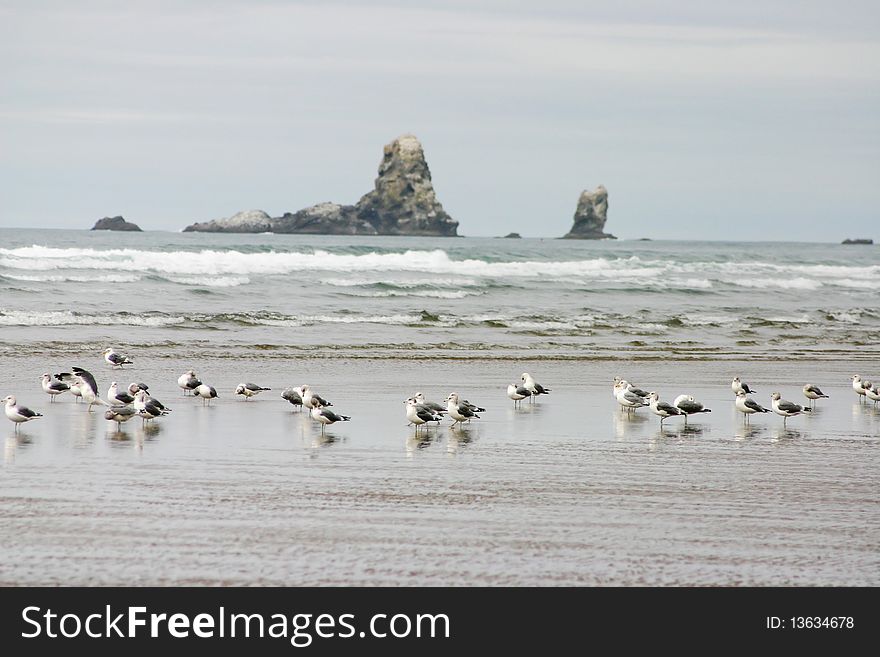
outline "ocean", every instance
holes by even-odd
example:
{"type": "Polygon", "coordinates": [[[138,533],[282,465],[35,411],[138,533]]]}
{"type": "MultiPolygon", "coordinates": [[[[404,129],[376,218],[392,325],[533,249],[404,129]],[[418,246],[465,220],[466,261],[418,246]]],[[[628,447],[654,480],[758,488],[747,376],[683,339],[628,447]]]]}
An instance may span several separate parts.
{"type": "Polygon", "coordinates": [[[0,229],[0,323],[3,349],[79,349],[110,342],[118,349],[160,349],[180,354],[258,349],[283,357],[305,350],[311,355],[345,352],[352,357],[396,357],[402,352],[421,358],[529,354],[549,358],[796,358],[878,359],[880,251],[877,247],[803,243],[751,243],[644,241],[579,241],[530,239],[252,235],[156,232],[130,233],[56,230],[0,229]]]}
{"type": "Polygon", "coordinates": [[[859,399],[849,383],[853,374],[880,380],[878,247],[798,243],[594,242],[531,239],[366,237],[139,233],[7,229],[0,231],[0,390],[44,415],[18,429],[1,417],[0,506],[0,585],[681,586],[880,585],[880,409],[859,399]],[[50,402],[38,383],[42,373],[68,371],[75,365],[93,372],[103,395],[111,383],[143,382],[173,412],[150,423],[134,418],[120,427],[65,394],[50,402]],[[646,408],[623,412],[610,392],[617,375],[670,401],[683,392],[701,400],[712,412],[663,422],[646,408]],[[419,391],[438,403],[452,391],[487,409],[465,426],[407,427],[404,400],[419,391]],[[769,407],[771,391],[803,405],[802,384],[818,384],[829,397],[799,416],[755,415],[747,425],[734,407],[730,381],[735,375],[756,390],[754,400],[769,407]],[[351,419],[325,428],[280,398],[283,388],[307,383],[351,419]],[[551,393],[515,408],[505,389],[529,371],[551,393]],[[190,367],[220,395],[210,403],[182,394],[176,379],[190,367]],[[271,388],[248,402],[232,392],[244,381],[271,388]],[[101,357],[109,345],[135,362],[114,370],[101,357]]]}

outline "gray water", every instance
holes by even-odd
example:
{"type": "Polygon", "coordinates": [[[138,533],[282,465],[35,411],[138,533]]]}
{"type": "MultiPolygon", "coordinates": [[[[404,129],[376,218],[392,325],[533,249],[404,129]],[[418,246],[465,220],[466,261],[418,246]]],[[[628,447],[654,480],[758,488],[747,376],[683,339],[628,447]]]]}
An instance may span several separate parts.
{"type": "Polygon", "coordinates": [[[288,355],[342,348],[356,356],[381,356],[414,346],[427,346],[424,354],[445,357],[471,351],[507,356],[511,349],[559,358],[652,357],[763,357],[783,351],[790,357],[878,358],[880,247],[804,243],[594,242],[528,239],[412,238],[270,235],[229,235],[157,232],[127,233],[0,229],[0,323],[6,348],[19,344],[78,350],[95,341],[126,348],[157,343],[180,351],[259,346],[288,355]]]}
{"type": "Polygon", "coordinates": [[[465,585],[875,585],[880,584],[880,409],[859,402],[848,383],[853,373],[880,380],[876,339],[880,306],[874,285],[880,264],[873,248],[799,244],[589,243],[529,240],[365,238],[0,230],[0,390],[44,414],[18,430],[0,417],[0,584],[465,585]],[[150,425],[135,419],[119,428],[64,394],[53,404],[39,388],[39,376],[76,366],[93,371],[103,393],[111,382],[143,381],[174,411],[150,425]],[[611,378],[619,374],[670,399],[691,393],[713,410],[689,421],[621,412],[611,394],[611,378]],[[419,390],[438,402],[453,390],[488,409],[465,428],[432,427],[419,437],[405,423],[403,399],[419,390]],[[757,415],[748,426],[734,409],[729,382],[737,374],[759,391],[754,398],[768,406],[771,391],[802,404],[801,385],[816,383],[832,397],[798,418],[757,415]],[[352,420],[321,429],[279,397],[284,386],[309,383],[352,420]],[[553,392],[515,410],[504,389],[527,370],[553,392]],[[210,406],[181,394],[175,380],[189,367],[221,394],[210,406]],[[103,362],[100,351],[111,345],[131,355],[136,363],[120,372],[103,362]],[[273,388],[247,403],[232,392],[244,380],[273,388]]]}

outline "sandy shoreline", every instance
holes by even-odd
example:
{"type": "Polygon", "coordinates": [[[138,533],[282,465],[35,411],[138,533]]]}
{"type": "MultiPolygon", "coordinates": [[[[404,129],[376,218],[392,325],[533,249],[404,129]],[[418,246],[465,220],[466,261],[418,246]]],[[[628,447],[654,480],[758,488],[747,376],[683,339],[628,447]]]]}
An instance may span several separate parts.
{"type": "Polygon", "coordinates": [[[67,354],[58,367],[80,364],[94,371],[101,386],[143,379],[174,412],[145,431],[135,419],[118,434],[115,426],[64,397],[50,405],[37,384],[46,359],[0,359],[7,390],[47,416],[15,435],[4,417],[4,466],[0,472],[0,516],[6,529],[0,551],[0,584],[465,585],[871,585],[880,584],[880,513],[877,502],[880,411],[858,405],[848,384],[853,362],[711,362],[421,361],[303,359],[299,361],[220,359],[191,363],[146,358],[130,371],[113,373],[90,354],[71,360],[67,354]],[[661,433],[657,418],[643,409],[633,419],[619,413],[608,384],[619,373],[669,399],[680,392],[692,393],[714,410],[684,428],[678,419],[669,420],[661,433]],[[738,374],[760,391],[756,398],[767,403],[772,389],[801,404],[800,386],[811,380],[831,394],[812,417],[791,418],[785,431],[778,415],[761,416],[747,430],[734,410],[728,380],[738,374]],[[437,400],[453,389],[488,408],[482,419],[457,432],[444,424],[417,441],[405,421],[402,400],[418,389],[437,400]],[[323,440],[315,423],[278,397],[283,386],[307,382],[335,403],[334,409],[353,416],[352,422],[331,427],[323,440]],[[515,411],[503,389],[525,369],[554,391],[534,406],[515,411]],[[210,409],[181,396],[173,381],[190,365],[222,395],[210,409]],[[231,394],[236,383],[249,379],[274,389],[247,403],[231,394]]]}

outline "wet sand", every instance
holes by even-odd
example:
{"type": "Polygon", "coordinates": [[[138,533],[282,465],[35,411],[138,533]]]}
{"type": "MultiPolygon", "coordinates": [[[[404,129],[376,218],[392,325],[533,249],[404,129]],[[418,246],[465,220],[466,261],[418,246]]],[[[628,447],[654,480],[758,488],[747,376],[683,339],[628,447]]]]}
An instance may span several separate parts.
{"type": "Polygon", "coordinates": [[[174,413],[143,428],[137,418],[121,429],[65,395],[51,405],[38,385],[47,360],[1,358],[5,390],[46,415],[13,433],[12,424],[0,417],[4,451],[0,480],[0,585],[880,585],[880,409],[858,404],[849,384],[853,362],[673,362],[466,360],[455,361],[307,359],[295,361],[219,358],[197,363],[159,357],[141,358],[133,369],[113,372],[92,353],[52,366],[52,371],[78,363],[94,372],[103,392],[111,381],[144,381],[174,413]],[[729,380],[737,374],[760,392],[754,398],[767,406],[773,389],[800,404],[802,383],[815,382],[831,395],[812,415],[789,419],[786,431],[779,415],[756,416],[748,428],[734,410],[729,380]],[[663,425],[645,408],[630,416],[619,411],[609,383],[617,373],[669,400],[683,391],[701,399],[714,412],[692,418],[686,431],[678,417],[663,425]],[[438,402],[452,389],[489,409],[469,427],[450,429],[448,420],[417,438],[405,421],[403,399],[419,389],[438,402]],[[329,427],[323,438],[317,424],[279,398],[282,387],[308,382],[353,421],[329,427]],[[504,391],[526,369],[554,392],[515,411],[504,391]],[[210,407],[180,394],[176,377],[191,366],[222,395],[210,407]],[[245,379],[274,389],[247,402],[231,393],[245,379]]]}

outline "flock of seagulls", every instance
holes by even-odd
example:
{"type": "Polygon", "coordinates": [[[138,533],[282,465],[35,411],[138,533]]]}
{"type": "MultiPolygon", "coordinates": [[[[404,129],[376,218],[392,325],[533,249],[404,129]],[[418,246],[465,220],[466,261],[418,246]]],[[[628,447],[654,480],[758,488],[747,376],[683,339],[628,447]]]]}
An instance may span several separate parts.
{"type": "MultiPolygon", "coordinates": [[[[644,406],[660,417],[660,424],[669,417],[682,416],[686,425],[688,416],[712,411],[690,395],[679,395],[672,403],[662,402],[657,392],[647,392],[616,376],[613,383],[613,394],[619,405],[628,412],[644,406]]],[[[773,412],[783,417],[784,427],[788,418],[812,411],[815,400],[830,397],[823,393],[818,386],[811,384],[804,385],[802,391],[804,395],[809,401],[809,405],[804,406],[782,399],[780,392],[770,393],[771,408],[766,408],[749,396],[757,392],[737,376],[731,381],[731,388],[734,394],[734,404],[736,409],[743,414],[745,423],[750,422],[750,415],[773,412]]],[[[870,382],[863,382],[858,374],[852,377],[855,392],[874,401],[880,401],[880,391],[873,387],[870,382]]]]}
{"type": "MultiPolygon", "coordinates": [[[[81,398],[91,411],[94,405],[105,407],[104,418],[117,423],[117,428],[134,417],[140,417],[144,422],[153,421],[173,411],[149,394],[149,386],[141,382],[133,382],[123,388],[114,380],[102,398],[95,377],[84,368],[74,367],[70,371],[55,374],[45,373],[41,376],[41,387],[52,403],[58,395],[69,392],[78,403],[81,398]]],[[[646,391],[619,377],[613,379],[613,395],[622,410],[629,412],[645,407],[660,418],[660,424],[672,417],[682,417],[686,425],[690,416],[712,411],[691,395],[681,394],[670,403],[662,401],[656,391],[646,391]]],[[[434,423],[439,425],[447,416],[455,427],[479,418],[486,409],[461,398],[458,392],[452,392],[440,403],[427,400],[421,391],[404,400],[406,419],[418,435],[421,428],[434,423]]],[[[802,391],[809,405],[802,405],[783,399],[778,391],[770,395],[770,408],[766,408],[751,397],[756,391],[736,376],[731,383],[735,409],[743,414],[743,421],[749,424],[751,415],[773,412],[783,417],[783,427],[788,418],[812,411],[817,400],[829,398],[814,384],[804,384],[802,391]]],[[[320,424],[322,433],[328,425],[351,420],[351,416],[341,414],[330,409],[334,405],[306,384],[283,389],[280,397],[300,410],[307,409],[312,419],[320,424]]],[[[507,395],[517,409],[525,399],[534,404],[539,396],[549,394],[552,390],[540,384],[528,373],[522,373],[520,382],[507,385],[507,395]]],[[[206,406],[219,396],[215,388],[201,381],[193,370],[188,370],[178,378],[177,383],[185,395],[198,396],[206,406]]],[[[21,424],[40,418],[42,414],[17,403],[16,396],[10,395],[3,399],[6,417],[15,424],[16,432],[21,424]]],[[[880,388],[856,375],[852,375],[852,387],[860,401],[880,403],[880,388]]],[[[245,400],[272,389],[249,382],[242,382],[233,391],[245,400]]],[[[104,360],[116,370],[132,364],[133,360],[108,348],[103,352],[104,360]]]]}

